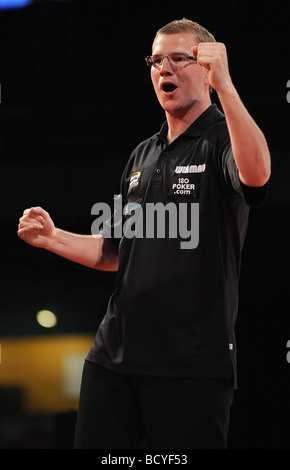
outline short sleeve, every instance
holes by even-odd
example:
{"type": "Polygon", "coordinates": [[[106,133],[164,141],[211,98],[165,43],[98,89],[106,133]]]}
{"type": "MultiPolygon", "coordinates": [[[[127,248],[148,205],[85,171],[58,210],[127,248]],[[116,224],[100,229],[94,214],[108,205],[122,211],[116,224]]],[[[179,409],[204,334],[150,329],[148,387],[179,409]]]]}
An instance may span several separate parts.
{"type": "Polygon", "coordinates": [[[241,182],[240,183],[245,201],[247,205],[255,207],[262,205],[265,201],[267,196],[268,190],[268,183],[260,187],[251,187],[246,185],[241,182]]]}
{"type": "Polygon", "coordinates": [[[241,182],[239,175],[238,169],[233,155],[232,148],[229,142],[222,150],[220,156],[223,176],[225,180],[226,185],[237,195],[243,198],[245,202],[248,206],[259,206],[263,204],[266,198],[268,190],[268,183],[260,187],[256,187],[248,186],[241,182]]]}
{"type": "Polygon", "coordinates": [[[103,222],[101,229],[99,233],[110,240],[117,248],[120,242],[123,235],[123,225],[125,221],[125,217],[123,211],[126,202],[128,186],[127,177],[129,171],[132,165],[132,161],[134,156],[134,151],[130,157],[123,171],[120,183],[120,193],[114,196],[113,203],[111,206],[111,216],[103,222]]]}
{"type": "Polygon", "coordinates": [[[102,226],[99,233],[105,238],[110,240],[117,248],[122,237],[123,217],[123,211],[122,198],[121,194],[114,196],[114,203],[111,207],[111,216],[103,222],[102,226]]]}

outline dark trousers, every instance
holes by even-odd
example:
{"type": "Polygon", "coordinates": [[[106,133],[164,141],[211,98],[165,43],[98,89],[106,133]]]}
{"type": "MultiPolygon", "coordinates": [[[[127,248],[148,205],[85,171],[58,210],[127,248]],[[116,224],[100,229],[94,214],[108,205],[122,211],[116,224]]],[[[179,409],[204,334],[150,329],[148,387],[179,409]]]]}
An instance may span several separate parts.
{"type": "Polygon", "coordinates": [[[225,449],[227,445],[227,439],[230,409],[233,397],[233,391],[228,380],[221,379],[191,378],[176,378],[126,375],[115,373],[97,365],[86,361],[84,366],[78,415],[75,436],[75,449],[140,449],[144,448],[159,449],[225,449]]]}

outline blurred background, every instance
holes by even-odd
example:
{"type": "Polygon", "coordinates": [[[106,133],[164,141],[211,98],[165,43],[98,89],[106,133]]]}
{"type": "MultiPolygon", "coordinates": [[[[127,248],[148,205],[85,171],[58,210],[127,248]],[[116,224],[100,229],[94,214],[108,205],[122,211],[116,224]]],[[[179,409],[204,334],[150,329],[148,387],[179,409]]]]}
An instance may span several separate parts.
{"type": "MultiPolygon", "coordinates": [[[[289,287],[290,193],[290,130],[289,3],[282,1],[256,3],[253,11],[252,2],[205,1],[149,1],[138,3],[122,1],[21,1],[0,1],[0,73],[1,93],[0,116],[1,216],[0,376],[0,449],[72,449],[82,365],[106,308],[113,287],[115,274],[93,271],[26,244],[17,237],[18,218],[27,207],[41,205],[51,214],[56,226],[77,233],[90,233],[92,221],[91,208],[97,202],[112,203],[114,194],[118,194],[120,176],[130,154],[137,144],[159,130],[164,119],[150,82],[150,73],[143,58],[149,54],[156,30],[171,20],[187,17],[202,24],[227,46],[231,75],[244,103],[267,137],[272,157],[272,175],[267,202],[261,208],[251,210],[249,230],[244,248],[240,287],[240,310],[237,324],[239,385],[232,411],[229,440],[231,449],[275,449],[290,448],[290,365],[287,361],[287,344],[290,339],[289,287]]],[[[212,100],[220,106],[215,93],[212,100]]]]}

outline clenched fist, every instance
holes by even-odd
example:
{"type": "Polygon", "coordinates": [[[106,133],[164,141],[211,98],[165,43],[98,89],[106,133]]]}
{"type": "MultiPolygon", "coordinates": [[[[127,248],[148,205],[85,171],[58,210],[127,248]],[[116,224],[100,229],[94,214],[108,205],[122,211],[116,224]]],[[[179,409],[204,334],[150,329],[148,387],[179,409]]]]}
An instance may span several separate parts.
{"type": "Polygon", "coordinates": [[[221,92],[227,89],[232,83],[231,78],[229,73],[227,52],[224,44],[217,42],[201,42],[196,46],[192,47],[192,51],[193,55],[197,58],[198,64],[202,66],[206,73],[210,84],[217,92],[221,92]]]}
{"type": "Polygon", "coordinates": [[[34,246],[43,248],[48,249],[51,241],[55,234],[55,227],[53,222],[49,215],[45,210],[40,207],[32,207],[34,208],[27,209],[23,212],[23,216],[19,220],[18,231],[18,235],[21,239],[30,244],[34,246]]]}

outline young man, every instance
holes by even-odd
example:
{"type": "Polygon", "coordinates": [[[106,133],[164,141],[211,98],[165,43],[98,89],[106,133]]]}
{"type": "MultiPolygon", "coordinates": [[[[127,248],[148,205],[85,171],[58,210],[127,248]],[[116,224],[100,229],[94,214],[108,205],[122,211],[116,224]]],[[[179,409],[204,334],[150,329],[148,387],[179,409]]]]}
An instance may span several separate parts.
{"type": "Polygon", "coordinates": [[[20,220],[18,235],[28,243],[44,248],[77,262],[97,269],[118,270],[115,289],[84,366],[75,444],[76,448],[190,448],[194,449],[226,448],[229,416],[233,390],[236,384],[236,348],[234,327],[237,315],[240,256],[245,236],[250,205],[258,205],[263,201],[270,172],[270,156],[264,136],[243,105],[233,84],[229,73],[226,48],[201,26],[186,18],[168,24],[158,32],[153,42],[152,55],[146,58],[157,97],[165,112],[166,120],[160,132],[140,144],[133,152],[123,173],[121,191],[126,222],[135,216],[135,227],[146,221],[143,211],[151,204],[161,203],[165,208],[170,203],[179,210],[179,222],[182,210],[186,208],[187,226],[193,223],[198,226],[198,236],[193,244],[181,245],[182,234],[168,237],[168,225],[164,229],[166,236],[123,236],[122,240],[106,238],[109,229],[105,223],[103,234],[92,236],[75,235],[56,228],[47,212],[38,207],[26,210],[20,220]],[[211,87],[218,93],[225,116],[210,101],[211,87]]]}

